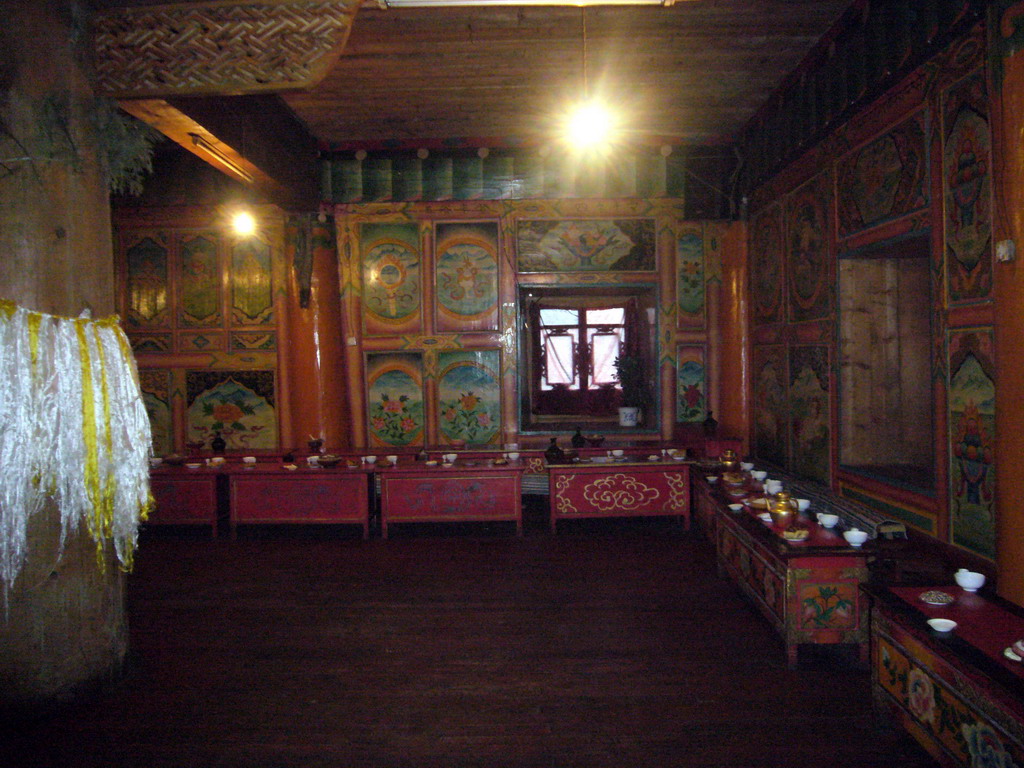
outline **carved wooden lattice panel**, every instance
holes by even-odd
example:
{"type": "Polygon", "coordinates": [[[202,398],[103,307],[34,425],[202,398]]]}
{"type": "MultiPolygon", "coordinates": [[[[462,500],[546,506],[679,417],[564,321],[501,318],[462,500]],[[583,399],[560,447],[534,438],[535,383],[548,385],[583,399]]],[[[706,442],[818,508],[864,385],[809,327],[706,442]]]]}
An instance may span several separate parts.
{"type": "Polygon", "coordinates": [[[312,87],[324,76],[344,47],[358,3],[354,0],[321,0],[306,2],[245,2],[124,8],[95,14],[93,21],[98,90],[105,95],[124,98],[209,94],[246,94],[312,87]]]}

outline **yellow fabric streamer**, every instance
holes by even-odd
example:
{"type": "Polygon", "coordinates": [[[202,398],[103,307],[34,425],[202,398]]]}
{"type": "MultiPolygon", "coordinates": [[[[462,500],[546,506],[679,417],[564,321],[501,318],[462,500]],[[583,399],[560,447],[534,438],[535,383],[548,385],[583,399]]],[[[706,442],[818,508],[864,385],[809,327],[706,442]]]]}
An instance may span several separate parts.
{"type": "Polygon", "coordinates": [[[96,544],[98,566],[106,568],[108,545],[112,542],[122,568],[131,569],[139,524],[154,505],[149,486],[148,459],[152,451],[150,427],[141,394],[137,369],[126,337],[115,316],[98,320],[58,317],[30,311],[0,299],[0,478],[0,584],[5,599],[28,555],[27,527],[29,518],[44,508],[45,499],[54,498],[61,513],[62,545],[68,533],[84,527],[96,544]]]}

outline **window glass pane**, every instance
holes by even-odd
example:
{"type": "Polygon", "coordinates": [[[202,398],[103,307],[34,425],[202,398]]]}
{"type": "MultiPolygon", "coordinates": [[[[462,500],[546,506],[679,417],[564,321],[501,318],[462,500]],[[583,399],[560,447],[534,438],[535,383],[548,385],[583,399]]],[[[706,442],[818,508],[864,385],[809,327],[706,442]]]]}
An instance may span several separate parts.
{"type": "Polygon", "coordinates": [[[613,307],[604,309],[590,309],[586,311],[586,321],[588,325],[620,325],[624,323],[625,312],[623,307],[613,307]]]}
{"type": "Polygon", "coordinates": [[[541,326],[576,325],[578,322],[579,310],[558,308],[542,308],[540,311],[541,326]]]}
{"type": "Polygon", "coordinates": [[[546,365],[542,385],[542,389],[551,389],[553,384],[566,384],[573,388],[578,388],[578,382],[573,364],[574,352],[574,336],[567,334],[549,335],[545,341],[545,359],[546,365]]]}
{"type": "Polygon", "coordinates": [[[621,346],[621,337],[622,333],[621,328],[618,333],[611,334],[599,333],[592,333],[590,337],[592,374],[589,389],[599,389],[601,384],[616,384],[614,361],[619,354],[621,346]]]}

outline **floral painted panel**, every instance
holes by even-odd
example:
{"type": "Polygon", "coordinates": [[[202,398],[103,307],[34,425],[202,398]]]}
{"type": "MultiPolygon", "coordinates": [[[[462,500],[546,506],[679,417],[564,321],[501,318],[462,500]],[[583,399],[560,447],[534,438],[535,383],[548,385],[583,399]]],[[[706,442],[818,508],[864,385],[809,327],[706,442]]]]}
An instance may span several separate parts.
{"type": "Polygon", "coordinates": [[[805,477],[828,483],[830,478],[830,402],[829,387],[830,375],[828,346],[795,346],[790,348],[789,381],[789,394],[791,449],[790,470],[805,477]]]}
{"type": "Polygon", "coordinates": [[[780,206],[775,205],[758,212],[752,223],[750,248],[751,262],[750,286],[755,320],[765,324],[782,320],[782,281],[783,257],[782,212],[780,206]]]}
{"type": "Polygon", "coordinates": [[[231,259],[231,284],[232,322],[237,325],[269,324],[273,322],[272,268],[271,249],[269,245],[255,237],[250,237],[238,241],[232,248],[231,259]]]}
{"type": "Polygon", "coordinates": [[[363,290],[364,319],[367,333],[379,335],[400,331],[421,330],[419,317],[421,302],[421,264],[419,226],[414,223],[363,223],[360,228],[360,238],[363,290]]]}
{"type": "Polygon", "coordinates": [[[1024,764],[1024,750],[1006,733],[995,729],[989,720],[981,718],[977,708],[978,696],[968,681],[954,686],[948,681],[933,674],[930,667],[936,660],[928,653],[921,654],[916,648],[913,656],[884,636],[879,636],[873,655],[877,684],[921,731],[927,740],[941,746],[948,756],[949,764],[968,766],[991,766],[995,768],[1009,768],[1024,764]]]}
{"type": "Polygon", "coordinates": [[[953,543],[988,558],[995,558],[996,515],[995,500],[996,469],[994,449],[995,427],[995,372],[993,354],[994,342],[992,328],[950,331],[949,340],[948,422],[950,433],[950,514],[953,543]]]}
{"type": "Polygon", "coordinates": [[[144,235],[126,249],[126,319],[128,327],[166,327],[169,323],[168,305],[169,299],[169,251],[166,239],[163,234],[144,235]]]}
{"type": "Polygon", "coordinates": [[[172,452],[174,447],[172,412],[170,394],[170,372],[166,370],[139,370],[140,388],[143,402],[150,420],[153,450],[154,456],[163,456],[172,452]]]}
{"type": "Polygon", "coordinates": [[[369,432],[373,446],[402,446],[424,443],[423,361],[419,353],[369,353],[366,357],[369,432]]]}
{"type": "Polygon", "coordinates": [[[179,257],[180,277],[179,287],[180,295],[179,322],[181,326],[204,327],[218,326],[222,325],[221,302],[221,274],[218,261],[216,236],[211,233],[202,233],[183,237],[181,241],[179,257]]]}
{"type": "Polygon", "coordinates": [[[436,228],[435,290],[437,313],[437,327],[439,331],[496,330],[498,314],[498,253],[499,243],[497,222],[480,222],[476,223],[437,223],[436,228]]]}
{"type": "Polygon", "coordinates": [[[753,372],[754,440],[755,453],[759,458],[784,468],[788,465],[788,422],[786,360],[785,348],[777,345],[755,347],[753,372]]]}
{"type": "Polygon", "coordinates": [[[706,418],[707,398],[706,363],[706,351],[703,345],[677,346],[676,422],[687,423],[703,422],[706,418]]]}
{"type": "Polygon", "coordinates": [[[823,173],[795,192],[788,200],[786,206],[786,225],[789,292],[789,319],[796,322],[823,318],[829,315],[831,307],[830,294],[834,281],[828,234],[831,193],[831,175],[823,173]]]}
{"type": "Polygon", "coordinates": [[[501,421],[500,350],[442,352],[438,354],[438,421],[440,433],[446,443],[461,440],[470,445],[494,444],[499,440],[501,421]]]}
{"type": "Polygon", "coordinates": [[[925,208],[929,202],[928,190],[929,178],[927,143],[928,128],[924,109],[874,141],[848,155],[839,162],[837,168],[838,226],[839,236],[843,238],[873,226],[925,208]]]}
{"type": "Polygon", "coordinates": [[[278,434],[274,372],[269,370],[243,371],[186,371],[187,423],[187,440],[202,441],[208,446],[217,432],[226,440],[228,450],[271,449],[278,448],[278,434]]]}
{"type": "Polygon", "coordinates": [[[517,229],[517,263],[519,272],[638,271],[652,271],[656,269],[655,224],[654,219],[561,219],[519,221],[517,229]]]}
{"type": "Polygon", "coordinates": [[[945,243],[947,284],[949,301],[953,304],[989,298],[992,288],[992,188],[991,139],[985,77],[979,72],[955,85],[944,97],[943,114],[944,147],[943,166],[943,184],[945,199],[945,243]]]}
{"type": "Polygon", "coordinates": [[[676,280],[677,308],[677,325],[681,328],[704,328],[705,290],[704,240],[700,227],[681,232],[678,236],[676,242],[677,275],[676,280]]]}

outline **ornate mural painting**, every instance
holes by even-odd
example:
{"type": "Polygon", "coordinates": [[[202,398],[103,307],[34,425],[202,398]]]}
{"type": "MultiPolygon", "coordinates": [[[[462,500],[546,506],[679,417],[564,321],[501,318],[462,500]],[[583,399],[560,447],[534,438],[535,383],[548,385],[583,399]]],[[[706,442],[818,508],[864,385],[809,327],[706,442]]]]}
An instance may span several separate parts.
{"type": "Polygon", "coordinates": [[[676,251],[677,269],[676,273],[677,325],[681,328],[704,328],[705,291],[704,239],[701,227],[687,228],[676,237],[676,251]]]}
{"type": "Polygon", "coordinates": [[[831,195],[831,175],[823,173],[794,192],[786,202],[786,226],[789,294],[789,320],[796,322],[827,317],[831,310],[830,292],[834,283],[832,261],[829,244],[829,214],[831,195]]]}
{"type": "Polygon", "coordinates": [[[950,441],[950,514],[953,543],[989,558],[995,558],[995,463],[994,448],[995,426],[995,398],[994,337],[991,327],[950,331],[948,341],[949,352],[948,417],[950,441]]]}
{"type": "Polygon", "coordinates": [[[945,249],[948,298],[951,304],[989,298],[992,287],[992,241],[991,138],[984,76],[980,71],[955,85],[944,95],[943,112],[943,186],[945,198],[945,249]]]}
{"type": "Polygon", "coordinates": [[[791,471],[827,484],[830,480],[830,438],[829,351],[827,346],[794,346],[790,348],[789,381],[789,402],[791,417],[790,429],[791,437],[791,471]]]}
{"type": "Polygon", "coordinates": [[[278,448],[278,436],[274,372],[269,370],[229,371],[190,370],[186,372],[186,403],[187,441],[203,441],[208,448],[217,431],[226,440],[228,450],[273,449],[278,448]]]}
{"type": "Polygon", "coordinates": [[[168,326],[169,276],[169,257],[166,237],[158,234],[142,236],[126,250],[126,320],[129,327],[168,326]]]}
{"type": "Polygon", "coordinates": [[[522,220],[518,221],[516,237],[518,271],[523,272],[637,271],[652,271],[656,269],[655,224],[654,219],[558,219],[554,220],[522,220]]]}
{"type": "Polygon", "coordinates": [[[704,345],[679,345],[677,349],[676,369],[677,373],[676,390],[676,421],[683,423],[702,423],[706,417],[707,399],[706,362],[706,351],[704,345]]]}
{"type": "Polygon", "coordinates": [[[402,446],[424,443],[423,359],[420,353],[368,353],[366,357],[366,365],[369,431],[372,446],[402,446]]]}
{"type": "Polygon", "coordinates": [[[925,112],[922,110],[874,141],[844,157],[837,165],[838,229],[840,239],[873,226],[925,208],[929,204],[928,185],[927,125],[925,112]]]}
{"type": "Polygon", "coordinates": [[[271,246],[255,237],[248,237],[240,240],[233,245],[231,253],[231,287],[232,323],[238,325],[270,324],[274,322],[273,310],[271,246]]]}
{"type": "Polygon", "coordinates": [[[206,327],[222,325],[221,300],[221,273],[218,261],[216,236],[210,232],[182,237],[179,254],[180,277],[179,282],[179,325],[183,327],[206,327]]]}
{"type": "Polygon", "coordinates": [[[497,330],[498,258],[498,222],[478,222],[474,223],[436,223],[435,248],[435,288],[438,331],[497,330]]]}
{"type": "Polygon", "coordinates": [[[501,431],[500,350],[495,350],[442,352],[438,354],[437,423],[444,442],[463,441],[469,445],[497,444],[501,431]]]}
{"type": "Polygon", "coordinates": [[[780,206],[773,205],[757,213],[751,225],[750,256],[751,265],[750,286],[755,320],[762,323],[770,323],[782,320],[782,263],[783,259],[782,218],[780,206]]]}
{"type": "Polygon", "coordinates": [[[172,452],[174,448],[172,415],[170,395],[170,371],[155,369],[139,370],[139,379],[142,398],[150,423],[154,456],[163,456],[172,452]]]}
{"type": "Polygon", "coordinates": [[[753,358],[754,445],[756,456],[781,467],[788,467],[788,439],[786,356],[784,347],[777,345],[755,347],[753,358]]]}
{"type": "Polygon", "coordinates": [[[364,223],[359,228],[361,261],[362,267],[364,320],[366,332],[371,335],[389,334],[399,331],[421,330],[420,314],[421,298],[421,266],[419,224],[413,222],[395,223],[364,223]]]}

